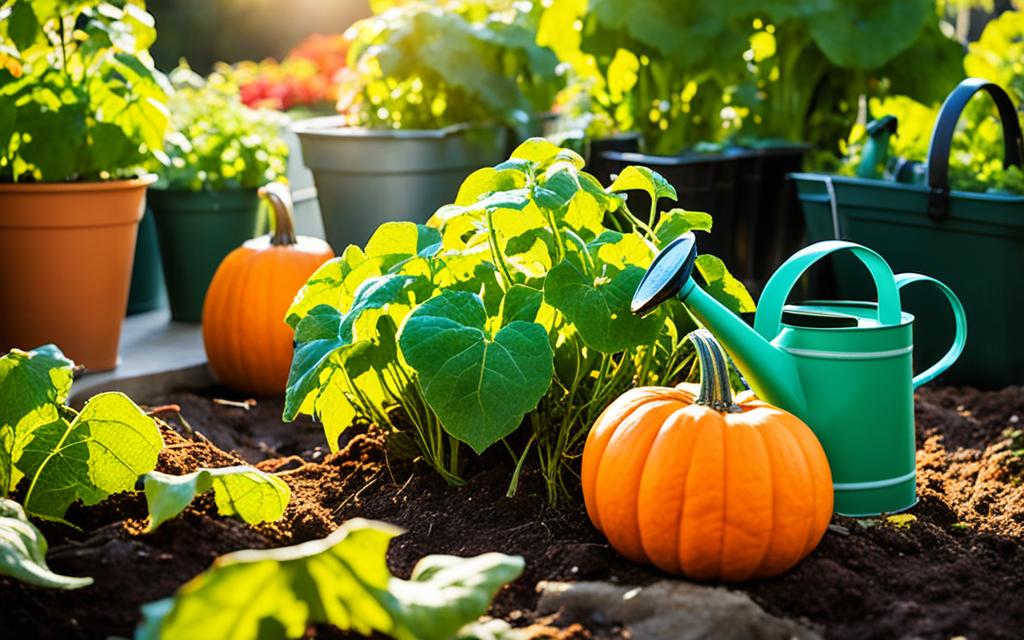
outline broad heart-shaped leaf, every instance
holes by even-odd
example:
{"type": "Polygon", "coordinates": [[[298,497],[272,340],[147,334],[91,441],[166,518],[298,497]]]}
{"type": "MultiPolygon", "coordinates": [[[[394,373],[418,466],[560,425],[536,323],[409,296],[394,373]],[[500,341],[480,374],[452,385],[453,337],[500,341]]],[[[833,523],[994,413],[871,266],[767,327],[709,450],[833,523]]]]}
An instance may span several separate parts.
{"type": "Polygon", "coordinates": [[[743,283],[730,274],[722,260],[712,255],[705,254],[697,257],[695,265],[705,282],[706,290],[728,308],[736,313],[750,313],[756,310],[755,303],[743,283]]]}
{"type": "Polygon", "coordinates": [[[657,312],[641,318],[630,312],[631,299],[645,272],[643,268],[631,264],[620,270],[606,268],[607,273],[590,276],[575,256],[570,256],[552,268],[545,279],[544,300],[564,315],[576,328],[585,345],[603,353],[616,353],[631,347],[649,343],[657,337],[664,318],[657,312]]]}
{"type": "Polygon", "coordinates": [[[837,66],[845,68],[872,69],[882,66],[910,46],[918,37],[928,20],[935,20],[935,3],[931,0],[845,0],[831,3],[832,10],[817,12],[810,17],[810,31],[815,42],[829,60],[837,66]]]}
{"type": "Polygon", "coordinates": [[[486,196],[496,192],[505,192],[520,189],[525,186],[525,175],[520,171],[509,169],[502,170],[491,167],[485,167],[475,171],[466,178],[461,185],[454,204],[460,207],[469,206],[486,196]]]}
{"type": "Polygon", "coordinates": [[[641,190],[647,192],[654,201],[663,197],[676,201],[677,195],[673,186],[669,183],[658,173],[646,167],[640,166],[627,166],[618,176],[608,190],[612,192],[618,192],[634,190],[641,190]]]}
{"type": "Polygon", "coordinates": [[[516,429],[527,412],[535,408],[550,386],[553,372],[552,354],[545,328],[532,322],[514,321],[503,327],[492,337],[485,329],[488,318],[483,301],[472,292],[446,291],[422,304],[408,316],[400,332],[399,345],[406,362],[418,373],[418,380],[425,398],[448,433],[469,445],[478,453],[516,429]]]}
{"type": "Polygon", "coordinates": [[[87,577],[72,577],[56,574],[49,569],[45,561],[47,542],[39,530],[29,522],[20,504],[5,498],[0,498],[0,575],[7,575],[33,586],[62,589],[77,589],[92,584],[93,580],[87,577]]]}
{"type": "Polygon", "coordinates": [[[356,519],[348,521],[326,538],[279,549],[238,551],[218,558],[210,569],[188,582],[169,598],[143,606],[143,619],[135,634],[135,640],[190,640],[199,636],[227,640],[265,640],[301,637],[311,624],[325,624],[367,635],[375,631],[400,640],[445,640],[455,637],[460,628],[482,616],[499,588],[522,574],[523,558],[491,553],[468,559],[430,556],[420,561],[408,582],[389,575],[385,558],[389,541],[402,531],[384,523],[356,519]]]}
{"type": "Polygon", "coordinates": [[[149,531],[155,530],[160,524],[178,515],[199,495],[213,488],[218,512],[225,516],[237,515],[250,524],[275,521],[281,518],[292,494],[287,484],[279,478],[249,466],[239,465],[228,467],[204,469],[180,476],[176,476],[154,471],[147,473],[144,478],[144,487],[150,518],[149,531]]]}
{"type": "Polygon", "coordinates": [[[510,158],[525,160],[537,164],[542,164],[558,155],[563,150],[545,138],[539,137],[534,137],[526,140],[519,145],[512,153],[510,158]]]}
{"type": "Polygon", "coordinates": [[[28,352],[14,349],[0,359],[0,496],[4,496],[17,482],[19,473],[13,465],[20,457],[25,444],[36,428],[58,420],[58,406],[66,401],[71,385],[74,364],[54,345],[47,345],[28,352]]]}
{"type": "Polygon", "coordinates": [[[340,365],[345,353],[356,340],[369,337],[355,336],[355,323],[362,314],[371,309],[379,309],[391,304],[406,303],[426,296],[431,285],[424,277],[390,274],[369,279],[362,283],[355,293],[351,307],[345,314],[328,305],[319,305],[309,310],[308,314],[295,326],[296,346],[287,384],[283,417],[287,421],[293,420],[299,413],[312,411],[309,403],[321,388],[321,383],[328,367],[340,365]]]}
{"type": "Polygon", "coordinates": [[[710,232],[712,228],[712,216],[703,212],[691,211],[675,208],[666,212],[662,212],[655,228],[656,242],[659,249],[665,246],[685,233],[692,231],[699,231],[710,232]]]}
{"type": "Polygon", "coordinates": [[[341,256],[327,261],[316,270],[297,294],[286,314],[286,323],[294,329],[302,318],[313,308],[319,305],[328,305],[339,309],[346,308],[350,305],[356,289],[366,278],[377,276],[381,273],[379,264],[369,260],[360,248],[350,244],[341,256]]]}
{"type": "Polygon", "coordinates": [[[501,325],[505,326],[516,321],[533,322],[536,318],[543,299],[543,291],[521,284],[515,284],[507,290],[502,300],[500,310],[501,325]]]}
{"type": "Polygon", "coordinates": [[[70,424],[62,418],[36,430],[17,464],[29,483],[24,500],[25,508],[30,514],[49,519],[60,520],[71,503],[80,499],[87,505],[96,504],[114,493],[133,490],[138,477],[154,469],[163,442],[155,422],[126,396],[115,391],[94,396],[70,424]]]}
{"type": "Polygon", "coordinates": [[[438,252],[441,242],[441,232],[437,229],[410,222],[387,222],[378,227],[368,242],[364,250],[366,257],[380,260],[382,273],[387,273],[403,263],[415,257],[430,257],[438,252]]]}

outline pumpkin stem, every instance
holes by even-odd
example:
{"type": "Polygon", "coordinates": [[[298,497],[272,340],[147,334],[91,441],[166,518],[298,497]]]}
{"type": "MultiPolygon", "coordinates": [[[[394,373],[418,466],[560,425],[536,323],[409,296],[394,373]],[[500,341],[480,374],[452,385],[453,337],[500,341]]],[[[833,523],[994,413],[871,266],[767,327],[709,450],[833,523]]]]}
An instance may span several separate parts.
{"type": "Polygon", "coordinates": [[[271,206],[272,214],[272,231],[270,241],[271,245],[278,246],[285,246],[297,244],[297,238],[294,227],[293,206],[290,192],[285,184],[273,182],[259,188],[258,195],[267,199],[271,206]]]}
{"type": "Polygon", "coordinates": [[[711,333],[705,329],[697,329],[688,334],[687,338],[694,344],[700,366],[701,376],[701,385],[695,404],[708,406],[717,411],[724,413],[737,413],[743,410],[733,401],[728,364],[728,360],[721,346],[711,333]]]}

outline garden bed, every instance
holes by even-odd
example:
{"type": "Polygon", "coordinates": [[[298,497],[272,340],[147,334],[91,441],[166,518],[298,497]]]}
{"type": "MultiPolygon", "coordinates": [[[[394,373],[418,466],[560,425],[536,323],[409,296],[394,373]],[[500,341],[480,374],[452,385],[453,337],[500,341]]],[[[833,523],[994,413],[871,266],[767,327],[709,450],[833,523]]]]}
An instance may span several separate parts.
{"type": "MultiPolygon", "coordinates": [[[[388,562],[398,575],[408,575],[418,558],[433,553],[468,555],[497,551],[526,557],[526,573],[497,596],[491,613],[518,626],[534,625],[539,637],[594,638],[624,637],[620,621],[577,611],[543,615],[538,612],[538,582],[600,580],[626,585],[647,585],[664,576],[621,559],[590,525],[581,501],[559,508],[547,508],[541,478],[527,472],[515,498],[504,498],[511,467],[495,450],[474,463],[466,487],[450,489],[433,472],[388,454],[376,432],[363,426],[345,432],[340,453],[328,454],[320,428],[307,421],[282,425],[280,400],[263,400],[249,408],[213,403],[212,398],[234,398],[222,388],[142,399],[150,405],[178,404],[187,423],[168,412],[158,470],[176,474],[247,461],[266,471],[282,472],[294,495],[284,519],[258,528],[217,515],[210,495],[196,501],[182,517],[167,522],[154,534],[143,534],[147,511],[143,494],[121,494],[91,509],[72,508],[67,517],[83,529],[41,523],[52,550],[47,560],[58,573],[94,576],[96,584],[75,592],[46,591],[0,577],[5,631],[15,637],[84,638],[131,635],[141,604],[167,596],[221,554],[236,549],[280,546],[327,535],[342,521],[358,516],[388,521],[408,530],[392,543],[388,562]]],[[[1024,573],[1024,458],[1020,457],[1024,388],[1012,387],[996,393],[938,387],[917,394],[919,504],[909,512],[917,519],[835,519],[818,549],[791,573],[740,587],[770,614],[791,619],[829,638],[898,637],[1015,637],[1024,618],[1024,573]]],[[[336,631],[312,630],[314,637],[341,637],[336,631]]]]}

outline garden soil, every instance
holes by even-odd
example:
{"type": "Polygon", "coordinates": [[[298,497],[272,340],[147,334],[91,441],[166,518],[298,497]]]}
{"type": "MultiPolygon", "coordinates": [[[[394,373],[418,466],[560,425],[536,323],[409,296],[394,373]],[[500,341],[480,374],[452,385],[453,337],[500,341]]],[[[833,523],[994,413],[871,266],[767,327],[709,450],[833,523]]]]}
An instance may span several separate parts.
{"type": "MultiPolygon", "coordinates": [[[[356,425],[342,436],[341,451],[329,454],[320,429],[309,422],[282,425],[280,401],[222,405],[213,398],[241,401],[220,388],[147,399],[150,406],[174,404],[181,410],[163,409],[165,442],[158,469],[170,473],[248,462],[281,475],[294,492],[284,520],[255,528],[218,515],[208,495],[152,534],[144,534],[146,510],[142,494],[123,494],[92,508],[73,507],[67,518],[79,528],[50,523],[39,525],[50,542],[49,564],[57,572],[95,577],[95,585],[74,592],[45,591],[0,578],[0,608],[4,638],[76,638],[130,637],[141,604],[167,596],[221,554],[238,549],[274,547],[325,536],[344,520],[357,516],[391,522],[407,531],[392,542],[388,559],[394,573],[407,577],[418,558],[435,552],[468,556],[494,550],[526,557],[524,575],[499,593],[490,613],[545,639],[630,638],[628,623],[614,618],[614,608],[540,607],[539,583],[597,581],[625,586],[657,586],[666,576],[621,559],[591,526],[580,502],[548,508],[539,476],[526,472],[516,497],[505,498],[511,467],[497,452],[467,468],[468,484],[453,489],[423,467],[389,454],[374,429],[356,425]]],[[[827,638],[1020,638],[1024,625],[1024,386],[993,393],[940,387],[917,394],[919,504],[897,518],[854,519],[835,517],[818,550],[784,576],[728,588],[745,593],[769,615],[788,619],[827,638]]],[[[310,637],[348,637],[330,629],[310,629],[310,637]]]]}

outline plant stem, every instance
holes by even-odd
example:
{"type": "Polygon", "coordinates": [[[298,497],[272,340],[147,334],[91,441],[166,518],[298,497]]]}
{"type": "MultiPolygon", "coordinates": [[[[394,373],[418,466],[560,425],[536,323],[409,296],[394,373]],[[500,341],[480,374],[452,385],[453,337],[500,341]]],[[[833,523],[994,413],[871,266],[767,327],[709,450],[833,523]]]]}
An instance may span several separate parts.
{"type": "Polygon", "coordinates": [[[487,208],[485,213],[487,225],[490,248],[495,261],[498,265],[504,284],[505,291],[512,286],[513,280],[509,269],[505,261],[499,246],[496,230],[493,221],[493,212],[491,208],[487,208]]]}

